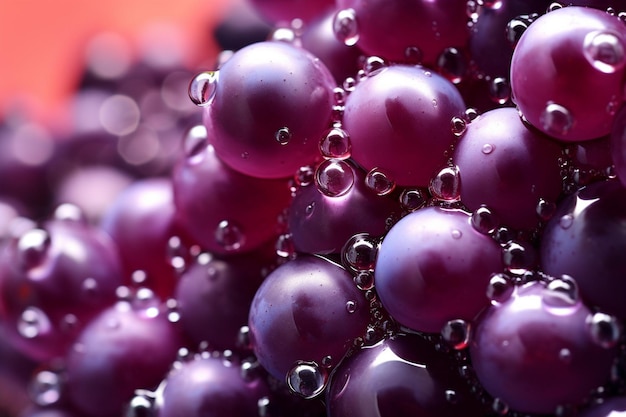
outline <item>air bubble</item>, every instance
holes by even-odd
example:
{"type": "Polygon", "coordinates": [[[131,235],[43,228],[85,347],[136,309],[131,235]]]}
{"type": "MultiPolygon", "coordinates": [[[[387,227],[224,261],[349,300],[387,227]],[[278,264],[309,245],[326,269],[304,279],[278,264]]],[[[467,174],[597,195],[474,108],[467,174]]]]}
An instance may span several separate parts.
{"type": "Polygon", "coordinates": [[[516,242],[510,242],[504,246],[502,259],[506,270],[515,275],[522,275],[531,270],[534,265],[535,259],[533,249],[524,244],[516,242]]]}
{"type": "Polygon", "coordinates": [[[549,134],[561,136],[567,134],[572,128],[574,121],[570,112],[564,107],[555,103],[549,103],[540,116],[540,123],[545,132],[549,134]]]}
{"type": "Polygon", "coordinates": [[[214,233],[215,239],[220,246],[227,251],[235,251],[241,248],[245,240],[245,236],[239,226],[232,222],[227,220],[221,220],[219,223],[214,233]]]}
{"type": "Polygon", "coordinates": [[[240,368],[241,377],[244,381],[251,382],[258,379],[261,375],[262,371],[262,367],[258,361],[251,359],[247,359],[242,362],[240,368]]]}
{"type": "Polygon", "coordinates": [[[449,47],[442,52],[437,59],[437,68],[440,74],[441,74],[454,84],[460,83],[465,75],[467,70],[467,64],[463,55],[457,48],[449,47]]]}
{"type": "Polygon", "coordinates": [[[185,134],[183,138],[183,149],[184,153],[187,158],[193,158],[193,162],[197,162],[201,159],[197,157],[202,154],[209,144],[208,141],[208,133],[206,127],[203,125],[197,125],[190,128],[185,134]]]}
{"type": "Polygon", "coordinates": [[[441,334],[444,340],[455,350],[461,350],[468,347],[470,339],[470,332],[471,328],[470,323],[464,320],[456,319],[447,322],[441,331],[441,334]]]}
{"type": "Polygon", "coordinates": [[[275,247],[277,256],[281,258],[287,259],[291,259],[295,257],[296,253],[295,247],[293,242],[292,235],[288,233],[280,235],[277,239],[275,247]]]}
{"type": "Polygon", "coordinates": [[[556,10],[563,8],[563,4],[556,2],[554,2],[550,4],[546,10],[546,13],[549,13],[556,10]]]}
{"type": "Polygon", "coordinates": [[[510,100],[511,96],[511,87],[507,79],[503,77],[496,77],[491,80],[489,84],[489,95],[492,100],[496,103],[500,105],[504,105],[510,100]]]}
{"type": "Polygon", "coordinates": [[[563,229],[568,229],[572,226],[573,222],[573,215],[569,214],[567,214],[562,216],[559,220],[559,226],[563,229]]]}
{"type": "Polygon", "coordinates": [[[461,231],[457,229],[452,229],[451,231],[451,235],[453,239],[457,240],[462,238],[462,234],[463,235],[461,231]]]}
{"type": "Polygon", "coordinates": [[[346,302],[346,308],[347,312],[351,314],[356,312],[357,310],[357,305],[356,301],[350,300],[346,302]]]}
{"type": "Polygon", "coordinates": [[[471,224],[474,229],[478,232],[485,235],[493,233],[498,226],[499,223],[497,217],[489,208],[485,206],[481,206],[472,213],[471,220],[471,224]]]}
{"type": "Polygon", "coordinates": [[[363,67],[364,72],[367,77],[371,77],[379,73],[388,66],[384,59],[376,56],[371,56],[367,58],[363,67]]]}
{"type": "Polygon", "coordinates": [[[55,372],[45,370],[36,373],[29,385],[29,396],[34,403],[42,407],[46,407],[58,403],[61,397],[62,387],[62,380],[59,374],[55,372]]]}
{"type": "Polygon", "coordinates": [[[491,144],[487,143],[482,146],[481,151],[483,154],[487,155],[491,154],[495,150],[495,146],[491,144]]]}
{"type": "Polygon", "coordinates": [[[339,197],[344,195],[350,191],[354,184],[354,172],[352,167],[345,161],[335,159],[331,159],[323,162],[319,165],[315,173],[316,185],[319,191],[325,195],[331,197],[339,197]]]}
{"type": "Polygon", "coordinates": [[[299,186],[307,186],[311,184],[315,179],[315,171],[313,167],[308,165],[299,168],[294,177],[295,183],[299,186]]]}
{"type": "Polygon", "coordinates": [[[283,127],[279,129],[278,129],[275,134],[275,140],[281,145],[287,145],[291,139],[292,137],[292,133],[288,127],[283,127]]]}
{"type": "Polygon", "coordinates": [[[402,207],[404,209],[411,212],[419,209],[426,205],[427,199],[424,194],[426,194],[419,189],[404,189],[400,195],[399,199],[402,207]]]}
{"type": "Polygon", "coordinates": [[[405,49],[405,53],[404,53],[406,61],[411,64],[418,64],[422,63],[423,55],[421,51],[418,47],[414,46],[410,46],[405,49]]]}
{"type": "Polygon", "coordinates": [[[600,72],[609,74],[617,71],[623,68],[625,63],[625,49],[619,35],[610,32],[602,31],[596,31],[588,34],[585,38],[583,46],[584,55],[590,64],[600,72]]]}
{"type": "Polygon", "coordinates": [[[509,411],[509,407],[504,401],[499,398],[495,398],[492,403],[492,410],[496,413],[500,415],[506,415],[509,411]]]}
{"type": "Polygon", "coordinates": [[[456,391],[452,390],[445,390],[445,398],[448,403],[455,404],[458,402],[458,395],[456,391]]]}
{"type": "Polygon", "coordinates": [[[142,393],[134,396],[130,401],[127,407],[126,413],[125,417],[151,417],[154,413],[153,407],[154,403],[154,399],[150,396],[147,395],[142,392],[142,393]]]}
{"type": "Polygon", "coordinates": [[[360,271],[354,278],[354,283],[360,290],[365,291],[372,289],[374,286],[374,274],[370,271],[360,271]]]}
{"type": "Polygon", "coordinates": [[[546,291],[543,295],[543,301],[551,307],[571,307],[575,305],[579,302],[579,292],[578,287],[575,281],[571,276],[564,275],[559,278],[552,279],[546,286],[546,291]]]}
{"type": "Polygon", "coordinates": [[[509,22],[506,27],[506,35],[507,39],[513,47],[516,46],[520,39],[523,34],[533,21],[538,18],[538,14],[534,13],[529,15],[522,15],[518,16],[510,21],[509,22]]]}
{"type": "Polygon", "coordinates": [[[377,168],[374,168],[368,172],[365,178],[365,183],[368,188],[376,193],[377,195],[382,196],[390,194],[394,190],[396,186],[395,182],[388,176],[384,172],[377,168]]]}
{"type": "Polygon", "coordinates": [[[34,307],[27,307],[22,313],[18,319],[17,326],[18,333],[23,337],[27,339],[33,339],[50,331],[51,327],[50,320],[44,312],[38,308],[34,307]]]}
{"type": "Polygon", "coordinates": [[[344,130],[338,127],[334,127],[325,133],[320,143],[320,152],[325,158],[343,160],[348,159],[351,155],[351,143],[349,134],[344,130]]]}
{"type": "Polygon", "coordinates": [[[508,276],[499,272],[498,274],[495,274],[491,277],[487,287],[486,296],[490,300],[492,304],[496,305],[501,303],[508,299],[511,295],[514,289],[514,286],[508,276]]]}
{"type": "Polygon", "coordinates": [[[537,214],[542,221],[547,221],[552,218],[555,213],[557,208],[556,203],[541,198],[538,202],[536,209],[537,214]]]}
{"type": "Polygon", "coordinates": [[[593,342],[604,348],[608,349],[617,345],[622,333],[622,329],[617,319],[613,316],[600,312],[588,315],[586,322],[591,338],[593,342]]]}
{"type": "Polygon", "coordinates": [[[355,9],[345,9],[337,12],[334,17],[333,24],[333,30],[336,38],[348,46],[353,46],[359,41],[359,30],[355,9]]]}
{"type": "Polygon", "coordinates": [[[20,237],[17,243],[17,256],[20,266],[25,269],[30,269],[40,264],[46,255],[51,243],[50,236],[46,230],[36,228],[27,231],[20,237]]]}
{"type": "Polygon", "coordinates": [[[327,373],[314,362],[299,362],[287,373],[287,383],[290,390],[306,399],[311,399],[316,397],[324,391],[327,383],[327,373]]]}
{"type": "Polygon", "coordinates": [[[219,71],[205,71],[196,75],[189,84],[188,91],[188,95],[193,103],[198,106],[204,107],[209,105],[214,97],[216,92],[219,75],[219,71]]]}
{"type": "Polygon", "coordinates": [[[292,28],[282,27],[278,27],[273,30],[268,36],[268,40],[276,42],[282,42],[290,44],[297,44],[298,38],[296,32],[292,28]]]}
{"type": "Polygon", "coordinates": [[[361,233],[353,236],[348,240],[342,249],[342,260],[346,267],[356,271],[366,271],[374,269],[378,248],[378,241],[366,233],[361,233]]]}
{"type": "Polygon", "coordinates": [[[451,130],[454,136],[458,137],[462,136],[465,132],[467,128],[467,124],[463,118],[457,117],[456,116],[451,119],[451,130]]]}
{"type": "Polygon", "coordinates": [[[568,364],[572,362],[572,351],[566,348],[563,348],[559,351],[558,356],[559,360],[564,363],[568,364]]]}
{"type": "Polygon", "coordinates": [[[439,200],[447,202],[457,202],[460,198],[460,174],[457,166],[453,166],[451,167],[447,167],[441,170],[431,181],[429,187],[429,191],[433,197],[439,200]]]}

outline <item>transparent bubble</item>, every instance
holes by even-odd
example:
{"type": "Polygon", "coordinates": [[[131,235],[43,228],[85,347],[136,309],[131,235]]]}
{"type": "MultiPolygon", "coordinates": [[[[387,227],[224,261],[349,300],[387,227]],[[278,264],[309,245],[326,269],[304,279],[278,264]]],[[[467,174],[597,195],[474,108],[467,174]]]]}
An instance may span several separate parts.
{"type": "Polygon", "coordinates": [[[354,278],[355,285],[361,290],[365,291],[374,288],[374,274],[370,271],[360,271],[354,278]]]}
{"type": "Polygon", "coordinates": [[[477,109],[473,108],[470,107],[465,110],[463,117],[466,123],[470,123],[475,120],[479,117],[479,113],[477,109]]]}
{"type": "Polygon", "coordinates": [[[343,82],[342,87],[343,85],[343,90],[348,93],[352,92],[355,88],[357,83],[356,79],[352,77],[347,77],[343,82]]]}
{"type": "Polygon", "coordinates": [[[268,35],[268,40],[278,42],[282,42],[290,44],[298,44],[298,37],[295,30],[291,28],[285,27],[277,27],[268,35]]]}
{"type": "Polygon", "coordinates": [[[511,96],[511,87],[507,79],[503,77],[496,77],[491,80],[489,84],[489,95],[492,100],[496,103],[500,105],[504,105],[510,100],[511,96]]]}
{"type": "Polygon", "coordinates": [[[54,220],[65,221],[70,221],[84,223],[87,221],[85,214],[81,208],[74,204],[68,203],[63,203],[58,206],[55,210],[53,216],[54,220]]]}
{"type": "Polygon", "coordinates": [[[572,351],[566,348],[563,348],[559,351],[558,356],[560,361],[568,364],[572,362],[572,351]]]}
{"type": "Polygon", "coordinates": [[[240,372],[243,380],[250,382],[258,379],[262,374],[262,368],[260,364],[257,360],[247,359],[242,362],[240,368],[240,372]]]}
{"type": "Polygon", "coordinates": [[[356,271],[366,271],[374,269],[379,244],[377,239],[373,238],[368,233],[361,233],[353,236],[348,240],[342,249],[342,259],[345,266],[356,271]]]}
{"type": "Polygon", "coordinates": [[[452,404],[456,404],[458,401],[458,395],[456,391],[452,390],[445,390],[445,393],[444,393],[446,401],[452,404]]]}
{"type": "Polygon", "coordinates": [[[20,266],[25,269],[30,269],[40,264],[44,259],[47,253],[51,243],[50,237],[47,231],[43,229],[36,228],[27,231],[17,240],[17,258],[20,266]]]}
{"type": "Polygon", "coordinates": [[[416,46],[410,46],[405,49],[405,53],[404,53],[406,61],[411,64],[418,64],[422,62],[423,56],[422,51],[416,46]]]}
{"type": "Polygon", "coordinates": [[[506,270],[511,273],[517,275],[521,275],[529,271],[534,265],[534,254],[530,248],[526,247],[526,245],[518,242],[513,241],[506,244],[503,249],[502,255],[502,259],[506,270]]]}
{"type": "Polygon", "coordinates": [[[351,156],[351,143],[349,134],[344,130],[339,127],[333,127],[324,134],[320,143],[320,152],[325,158],[332,159],[345,160],[351,156]]]}
{"type": "Polygon", "coordinates": [[[536,213],[542,221],[548,221],[555,213],[557,208],[556,203],[541,198],[538,202],[536,209],[536,213]]]}
{"type": "Polygon", "coordinates": [[[295,183],[299,186],[307,186],[311,184],[315,179],[315,169],[311,166],[307,165],[299,168],[294,177],[295,183]]]}
{"type": "Polygon", "coordinates": [[[376,56],[369,56],[366,60],[363,66],[363,69],[366,76],[369,77],[373,76],[377,74],[387,67],[387,64],[384,59],[376,56]]]}
{"type": "Polygon", "coordinates": [[[353,46],[359,41],[359,29],[355,9],[345,9],[337,12],[333,21],[333,30],[337,39],[348,46],[353,46]]]}
{"type": "Polygon", "coordinates": [[[513,47],[517,44],[523,34],[533,21],[538,18],[538,14],[534,13],[529,15],[521,15],[509,21],[506,27],[506,31],[505,31],[507,39],[513,47]]]}
{"type": "Polygon", "coordinates": [[[41,309],[34,307],[27,307],[22,313],[18,319],[17,326],[18,333],[23,337],[27,339],[33,339],[47,333],[51,330],[51,324],[48,317],[41,309]]]}
{"type": "Polygon", "coordinates": [[[540,116],[540,122],[542,127],[547,134],[560,135],[558,136],[566,135],[572,128],[574,121],[570,112],[564,107],[555,103],[549,103],[540,116]]]}
{"type": "Polygon", "coordinates": [[[451,231],[451,235],[453,239],[457,240],[462,238],[463,234],[461,230],[456,229],[452,229],[451,231]]]}
{"type": "Polygon", "coordinates": [[[625,47],[619,35],[606,31],[595,31],[588,34],[585,38],[583,46],[584,55],[590,64],[599,71],[608,74],[613,73],[623,68],[625,64],[625,47]]]}
{"type": "Polygon", "coordinates": [[[548,7],[546,10],[547,13],[563,8],[563,4],[556,2],[552,2],[548,7]]]}
{"type": "Polygon", "coordinates": [[[214,233],[215,239],[218,244],[227,251],[235,251],[241,248],[245,240],[245,236],[240,227],[235,224],[235,223],[228,220],[221,220],[219,223],[214,233]]]}
{"type": "Polygon", "coordinates": [[[287,127],[283,127],[279,129],[278,129],[275,134],[275,139],[279,144],[283,145],[287,145],[291,139],[293,135],[289,128],[287,127]]]}
{"type": "Polygon", "coordinates": [[[469,347],[471,328],[470,322],[460,319],[455,320],[451,320],[446,323],[441,331],[441,334],[444,340],[455,350],[461,350],[469,347]]]}
{"type": "Polygon", "coordinates": [[[500,415],[506,415],[509,411],[509,407],[504,401],[499,398],[495,398],[492,403],[492,410],[496,413],[500,415]]]}
{"type": "Polygon", "coordinates": [[[62,390],[62,378],[58,373],[47,370],[43,370],[36,373],[30,383],[28,392],[29,396],[34,403],[40,406],[44,407],[53,405],[59,402],[62,390]]]}
{"type": "Polygon", "coordinates": [[[206,127],[203,125],[197,125],[190,128],[185,134],[183,138],[183,150],[187,158],[193,158],[193,162],[199,162],[201,158],[198,157],[203,154],[203,153],[209,144],[208,139],[208,133],[206,127]]]}
{"type": "Polygon", "coordinates": [[[467,125],[464,119],[456,116],[451,119],[451,130],[454,136],[458,137],[462,136],[465,132],[467,127],[467,125]]]}
{"type": "Polygon", "coordinates": [[[481,206],[472,213],[471,220],[471,224],[474,229],[478,232],[482,234],[489,234],[493,233],[498,226],[499,223],[497,217],[489,208],[485,206],[481,206]]]}
{"type": "Polygon", "coordinates": [[[240,327],[237,337],[237,347],[244,349],[250,349],[252,346],[250,329],[249,326],[245,325],[240,327]]]}
{"type": "Polygon", "coordinates": [[[219,75],[219,71],[205,71],[196,75],[191,81],[188,88],[188,94],[192,102],[198,106],[204,107],[209,105],[214,97],[216,92],[219,75]]]}
{"type": "Polygon", "coordinates": [[[261,397],[257,402],[258,417],[271,417],[271,402],[269,397],[261,397]]]}
{"type": "Polygon", "coordinates": [[[378,168],[374,168],[368,172],[365,178],[365,183],[368,188],[376,193],[377,195],[382,196],[390,194],[394,190],[396,186],[395,181],[378,168]]]}
{"type": "Polygon", "coordinates": [[[569,214],[567,214],[562,216],[559,220],[559,226],[564,229],[569,229],[573,224],[573,219],[574,221],[573,215],[569,214]]]}
{"type": "Polygon", "coordinates": [[[295,258],[296,252],[291,234],[287,233],[285,234],[281,234],[277,239],[276,246],[275,244],[276,253],[279,257],[288,259],[295,258]]]}
{"type": "Polygon", "coordinates": [[[591,338],[595,343],[607,349],[616,346],[622,334],[622,329],[618,320],[613,316],[600,312],[588,315],[586,322],[591,338]]]}
{"type": "Polygon", "coordinates": [[[325,370],[313,362],[299,362],[287,373],[287,384],[291,391],[307,399],[311,399],[321,394],[325,389],[327,382],[327,374],[325,370]]]}
{"type": "Polygon", "coordinates": [[[125,417],[152,417],[155,415],[154,404],[154,398],[145,394],[141,393],[133,397],[128,404],[125,417]]]}
{"type": "Polygon", "coordinates": [[[333,90],[333,96],[336,104],[339,105],[344,105],[347,95],[346,91],[343,88],[339,87],[335,87],[333,90]]]}
{"type": "Polygon", "coordinates": [[[351,314],[356,312],[357,310],[357,302],[353,300],[350,300],[346,302],[346,308],[347,312],[351,314]]]}
{"type": "Polygon", "coordinates": [[[339,197],[344,195],[350,191],[354,184],[354,172],[352,167],[346,162],[342,160],[330,159],[321,163],[318,167],[315,173],[316,185],[319,191],[325,195],[331,197],[339,197]]]}
{"type": "Polygon", "coordinates": [[[427,203],[427,198],[422,190],[418,189],[404,189],[400,195],[399,199],[402,207],[404,209],[411,212],[419,209],[423,207],[427,203]]]}
{"type": "Polygon", "coordinates": [[[444,49],[437,59],[436,63],[438,71],[452,83],[457,84],[461,82],[467,71],[467,64],[463,55],[457,48],[449,47],[444,49]]]}
{"type": "Polygon", "coordinates": [[[546,288],[547,291],[543,293],[543,302],[552,307],[570,307],[576,305],[579,301],[579,293],[578,286],[573,278],[564,274],[562,277],[553,279],[547,283],[546,288]]]}
{"type": "Polygon", "coordinates": [[[450,166],[442,169],[431,181],[429,187],[429,191],[433,197],[439,200],[447,202],[454,202],[460,200],[460,174],[457,166],[450,166]]]}
{"type": "Polygon", "coordinates": [[[492,304],[498,304],[503,302],[509,298],[514,290],[514,286],[510,279],[506,274],[499,273],[492,275],[488,284],[486,294],[489,300],[491,300],[492,304]]]}

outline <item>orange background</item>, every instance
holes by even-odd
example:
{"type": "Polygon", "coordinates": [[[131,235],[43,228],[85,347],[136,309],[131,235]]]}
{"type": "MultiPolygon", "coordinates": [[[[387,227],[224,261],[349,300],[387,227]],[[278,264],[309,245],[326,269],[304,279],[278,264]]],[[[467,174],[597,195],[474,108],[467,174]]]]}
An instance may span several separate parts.
{"type": "Polygon", "coordinates": [[[52,123],[63,116],[63,103],[68,97],[74,87],[81,68],[85,45],[90,37],[105,30],[116,31],[137,46],[155,24],[167,24],[179,28],[186,48],[185,64],[191,68],[208,59],[216,54],[216,46],[210,37],[211,29],[229,7],[233,0],[0,0],[0,116],[15,105],[16,100],[36,118],[52,123]]]}

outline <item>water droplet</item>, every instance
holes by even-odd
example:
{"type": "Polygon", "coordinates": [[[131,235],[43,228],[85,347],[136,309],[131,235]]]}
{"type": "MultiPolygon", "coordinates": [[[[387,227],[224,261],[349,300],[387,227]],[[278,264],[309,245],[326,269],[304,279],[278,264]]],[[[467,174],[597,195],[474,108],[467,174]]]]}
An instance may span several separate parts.
{"type": "Polygon", "coordinates": [[[471,328],[470,323],[460,319],[456,319],[447,322],[442,329],[441,334],[443,338],[450,346],[456,350],[462,350],[469,346],[471,328]]]}
{"type": "Polygon", "coordinates": [[[191,81],[188,88],[188,94],[192,102],[198,106],[204,107],[209,105],[214,97],[216,92],[219,75],[219,71],[205,71],[196,75],[191,81]]]}
{"type": "Polygon", "coordinates": [[[548,7],[546,10],[546,13],[550,13],[550,12],[563,8],[563,5],[560,3],[556,2],[552,2],[548,7]]]}
{"type": "Polygon", "coordinates": [[[289,128],[285,127],[281,127],[283,128],[278,129],[275,134],[275,139],[278,143],[282,145],[286,145],[288,144],[292,137],[292,133],[289,128]]]}
{"type": "Polygon", "coordinates": [[[506,415],[509,411],[509,406],[502,400],[498,398],[495,398],[492,403],[492,410],[498,414],[501,415],[506,415]]]}
{"type": "Polygon", "coordinates": [[[509,277],[502,273],[498,273],[493,275],[490,279],[487,289],[486,294],[489,300],[491,300],[492,304],[498,304],[503,302],[509,298],[513,292],[514,286],[509,277]]]}
{"type": "Polygon", "coordinates": [[[477,109],[473,108],[470,107],[465,110],[464,115],[464,119],[466,123],[470,123],[475,120],[479,117],[479,113],[477,109]]]}
{"type": "Polygon", "coordinates": [[[288,234],[281,234],[277,239],[276,246],[275,244],[276,253],[279,257],[288,259],[295,258],[296,252],[291,234],[287,233],[288,234]]]}
{"type": "Polygon", "coordinates": [[[559,220],[559,226],[564,229],[567,229],[571,227],[574,219],[572,214],[567,214],[562,216],[559,220]]]}
{"type": "Polygon", "coordinates": [[[534,252],[531,247],[526,244],[512,241],[508,243],[504,246],[502,254],[503,254],[502,259],[506,270],[515,275],[523,275],[533,267],[535,261],[534,252]]]}
{"type": "Polygon", "coordinates": [[[360,271],[354,278],[355,285],[360,289],[364,291],[372,289],[374,286],[374,274],[370,271],[360,271]]]}
{"type": "Polygon", "coordinates": [[[315,177],[315,169],[311,166],[304,166],[299,168],[294,177],[295,182],[298,186],[302,187],[310,185],[314,181],[315,177]]]}
{"type": "Polygon", "coordinates": [[[308,204],[305,209],[305,215],[308,217],[310,217],[313,213],[315,209],[315,202],[312,202],[308,204]]]}
{"type": "Polygon", "coordinates": [[[454,136],[459,137],[461,137],[465,132],[467,128],[467,125],[464,119],[455,116],[451,120],[451,130],[454,136]]]}
{"type": "Polygon", "coordinates": [[[218,225],[214,233],[215,239],[218,244],[227,251],[235,251],[239,250],[245,241],[245,236],[239,226],[232,222],[227,220],[222,220],[218,225]]]}
{"type": "Polygon", "coordinates": [[[86,223],[86,216],[81,208],[74,204],[66,203],[61,204],[55,209],[53,217],[55,220],[64,221],[70,221],[82,223],[86,223]]]}
{"type": "Polygon", "coordinates": [[[509,83],[507,79],[503,77],[496,77],[491,80],[489,84],[489,95],[492,100],[496,103],[500,105],[504,105],[510,100],[511,96],[511,88],[509,83]]]}
{"type": "Polygon", "coordinates": [[[338,11],[334,16],[333,25],[333,30],[337,39],[348,46],[353,46],[359,41],[359,28],[355,10],[350,8],[338,11]]]}
{"type": "Polygon", "coordinates": [[[27,339],[32,339],[47,333],[51,330],[51,324],[49,319],[43,311],[35,307],[27,307],[22,313],[18,319],[17,326],[18,333],[23,337],[27,339]]]}
{"type": "Polygon", "coordinates": [[[488,155],[492,153],[495,149],[495,146],[491,144],[487,143],[482,146],[481,150],[483,154],[488,155]]]}
{"type": "Polygon", "coordinates": [[[325,389],[327,381],[327,373],[314,362],[299,362],[287,373],[287,383],[291,391],[307,399],[311,399],[321,394],[325,389]]]}
{"type": "Polygon", "coordinates": [[[457,229],[453,229],[452,228],[451,233],[452,238],[456,240],[461,239],[462,235],[462,231],[461,231],[457,229]]]}
{"type": "Polygon", "coordinates": [[[555,103],[549,103],[540,116],[540,122],[542,127],[546,133],[559,136],[566,135],[572,128],[574,121],[570,112],[564,107],[555,103]]]}
{"type": "Polygon", "coordinates": [[[418,64],[422,62],[423,56],[421,51],[418,47],[414,46],[410,46],[405,49],[405,53],[404,53],[407,63],[412,64],[418,64]]]}
{"type": "Polygon", "coordinates": [[[425,205],[427,201],[427,199],[421,189],[404,189],[401,194],[399,198],[402,208],[406,210],[411,212],[419,209],[425,205]]]}
{"type": "Polygon", "coordinates": [[[579,302],[579,292],[578,287],[575,281],[571,276],[564,275],[559,278],[552,279],[546,286],[546,291],[543,295],[543,302],[553,307],[571,307],[575,305],[579,302]]]}
{"type": "Polygon", "coordinates": [[[316,185],[319,191],[325,195],[331,197],[339,197],[344,195],[350,191],[354,184],[354,170],[347,162],[335,159],[330,159],[321,163],[318,167],[315,173],[316,185]]]}
{"type": "Polygon", "coordinates": [[[350,300],[346,302],[346,308],[347,312],[351,314],[357,311],[357,305],[356,301],[350,300]]]}
{"type": "Polygon", "coordinates": [[[451,47],[444,49],[437,59],[436,63],[438,71],[452,83],[457,84],[461,82],[467,71],[467,64],[463,55],[457,48],[451,47]]]}
{"type": "Polygon", "coordinates": [[[438,105],[437,99],[433,98],[432,100],[432,104],[435,109],[438,105]]]}
{"type": "Polygon", "coordinates": [[[365,183],[368,188],[376,193],[377,195],[382,196],[390,194],[394,190],[396,186],[395,182],[388,176],[378,168],[374,168],[368,172],[365,178],[365,183]]]}
{"type": "Polygon", "coordinates": [[[558,356],[560,361],[564,363],[568,364],[572,362],[572,353],[569,349],[565,348],[562,348],[559,352],[558,356]]]}
{"type": "Polygon", "coordinates": [[[534,20],[538,18],[538,14],[534,13],[529,15],[521,15],[509,21],[506,27],[506,35],[507,39],[513,47],[516,46],[521,37],[526,30],[534,20]]]}
{"type": "Polygon", "coordinates": [[[50,236],[46,230],[36,228],[27,231],[17,240],[17,258],[20,266],[25,269],[29,269],[38,265],[42,262],[46,255],[51,243],[50,236]]]}
{"type": "Polygon", "coordinates": [[[348,240],[342,249],[342,260],[346,267],[356,271],[363,271],[372,270],[375,264],[378,248],[378,241],[366,233],[361,233],[353,236],[348,240]]]}
{"type": "Polygon", "coordinates": [[[429,187],[429,191],[433,197],[439,200],[449,202],[454,202],[460,200],[460,174],[457,166],[443,168],[431,181],[429,187]]]}
{"type": "Polygon", "coordinates": [[[297,44],[298,38],[295,30],[291,28],[285,27],[276,27],[268,36],[268,40],[276,42],[282,42],[290,44],[297,44]]]}
{"type": "Polygon", "coordinates": [[[187,158],[193,158],[193,162],[198,162],[202,159],[198,157],[203,154],[203,153],[209,144],[208,139],[208,133],[206,127],[203,125],[197,125],[190,128],[185,134],[183,138],[183,150],[187,158]]]}
{"type": "Polygon", "coordinates": [[[446,401],[452,404],[456,404],[458,401],[458,394],[453,390],[445,390],[445,393],[444,393],[446,401]]]}
{"type": "Polygon", "coordinates": [[[557,208],[555,203],[546,200],[541,197],[538,202],[536,209],[537,214],[542,221],[548,221],[554,214],[557,208]]]}
{"type": "Polygon", "coordinates": [[[498,221],[497,217],[489,208],[485,206],[481,206],[472,213],[471,220],[472,225],[475,230],[482,234],[489,234],[493,233],[498,226],[498,221]]]}
{"type": "Polygon", "coordinates": [[[125,417],[152,417],[154,414],[154,399],[150,396],[143,393],[136,395],[132,398],[128,404],[125,417]]]}
{"type": "Polygon", "coordinates": [[[599,71],[608,74],[613,73],[623,68],[625,64],[625,48],[618,34],[606,31],[595,31],[586,35],[583,46],[584,55],[590,64],[599,71]]]}
{"type": "Polygon", "coordinates": [[[350,136],[346,131],[338,127],[333,127],[324,135],[320,143],[320,153],[326,158],[343,160],[349,158],[351,155],[351,147],[350,136]]]}
{"type": "Polygon", "coordinates": [[[240,368],[240,372],[243,380],[248,381],[246,382],[251,382],[258,379],[262,374],[262,368],[259,362],[255,360],[250,359],[244,360],[241,364],[240,368]]]}
{"type": "Polygon", "coordinates": [[[58,373],[47,370],[43,370],[36,373],[30,383],[28,391],[29,396],[34,403],[42,407],[46,407],[56,404],[60,400],[62,388],[62,379],[58,373]]]}
{"type": "Polygon", "coordinates": [[[614,317],[605,313],[597,312],[588,316],[586,322],[591,338],[593,342],[604,348],[608,349],[613,347],[618,343],[622,333],[622,329],[618,320],[614,317]]]}
{"type": "Polygon", "coordinates": [[[379,73],[388,66],[384,59],[376,56],[371,56],[367,58],[363,67],[364,72],[367,77],[371,77],[379,73]]]}
{"type": "Polygon", "coordinates": [[[328,355],[324,357],[323,356],[321,363],[323,367],[328,369],[332,367],[334,363],[332,356],[328,355]]]}
{"type": "Polygon", "coordinates": [[[271,411],[271,402],[269,397],[262,397],[257,401],[257,405],[258,417],[270,417],[272,416],[271,411]]]}
{"type": "Polygon", "coordinates": [[[245,325],[240,327],[237,337],[237,346],[240,348],[244,349],[248,349],[252,347],[251,341],[250,330],[249,326],[245,325]]]}

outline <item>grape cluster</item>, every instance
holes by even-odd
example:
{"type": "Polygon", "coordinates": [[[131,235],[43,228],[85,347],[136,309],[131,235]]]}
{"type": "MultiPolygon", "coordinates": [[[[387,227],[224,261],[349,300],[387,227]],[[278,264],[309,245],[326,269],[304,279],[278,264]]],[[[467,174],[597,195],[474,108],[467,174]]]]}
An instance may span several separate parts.
{"type": "Polygon", "coordinates": [[[626,413],[626,280],[626,5],[618,0],[572,0],[562,3],[539,0],[249,0],[263,21],[221,26],[220,38],[245,38],[235,50],[223,50],[210,69],[194,74],[164,56],[131,63],[118,56],[89,62],[74,100],[76,118],[72,132],[60,136],[8,114],[0,126],[0,189],[0,388],[0,401],[7,416],[34,417],[210,417],[327,417],[554,416],[606,417],[626,413]]]}

